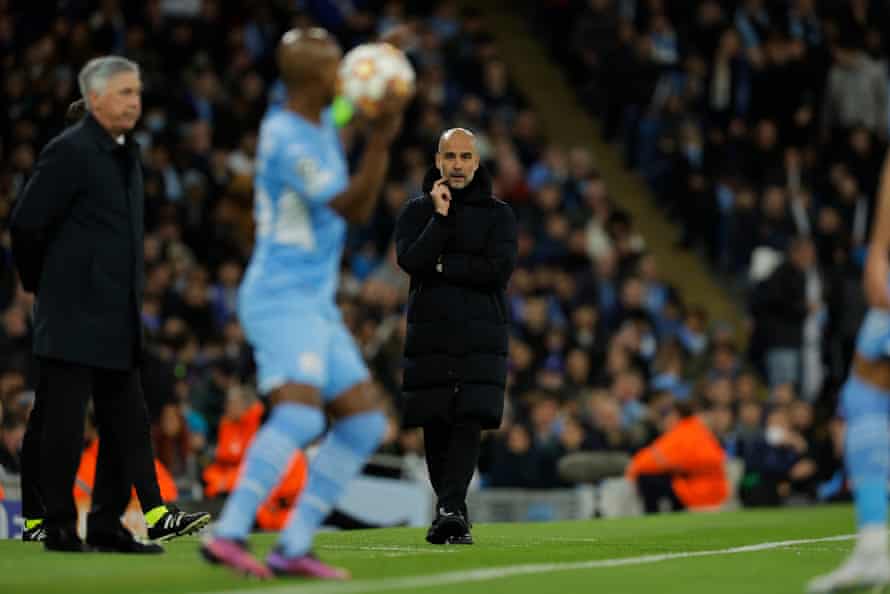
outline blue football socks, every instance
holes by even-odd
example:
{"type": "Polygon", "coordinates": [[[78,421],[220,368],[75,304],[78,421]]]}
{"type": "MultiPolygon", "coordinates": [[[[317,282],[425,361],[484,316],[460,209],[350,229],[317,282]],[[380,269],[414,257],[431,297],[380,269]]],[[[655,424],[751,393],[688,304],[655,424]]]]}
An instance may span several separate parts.
{"type": "Polygon", "coordinates": [[[888,493],[887,482],[890,475],[890,394],[875,387],[852,375],[843,389],[843,408],[847,423],[845,451],[845,460],[853,488],[858,529],[876,525],[885,530],[888,512],[888,493]]]}
{"type": "Polygon", "coordinates": [[[360,471],[369,457],[377,448],[385,433],[387,422],[385,415],[378,410],[350,416],[335,423],[321,445],[315,458],[311,461],[307,488],[301,496],[297,506],[280,538],[284,553],[289,556],[298,556],[309,552],[314,534],[343,494],[348,484],[360,471]]]}
{"type": "Polygon", "coordinates": [[[294,403],[286,402],[276,406],[266,423],[258,432],[246,455],[245,465],[235,490],[227,499],[214,533],[219,537],[236,540],[245,540],[253,524],[257,508],[279,481],[295,450],[303,447],[324,431],[325,419],[320,409],[294,403]]]}

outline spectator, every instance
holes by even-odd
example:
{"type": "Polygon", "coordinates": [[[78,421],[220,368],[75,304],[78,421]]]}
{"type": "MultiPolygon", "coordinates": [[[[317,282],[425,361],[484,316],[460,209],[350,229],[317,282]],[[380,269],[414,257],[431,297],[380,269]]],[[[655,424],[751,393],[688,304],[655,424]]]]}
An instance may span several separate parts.
{"type": "Polygon", "coordinates": [[[177,479],[188,478],[193,474],[195,461],[192,440],[183,416],[177,405],[169,404],[162,408],[159,423],[152,428],[153,448],[159,460],[170,472],[177,479]]]}
{"type": "Polygon", "coordinates": [[[856,126],[862,126],[874,134],[882,138],[886,138],[888,126],[888,78],[885,68],[869,56],[860,46],[861,39],[855,39],[852,33],[834,49],[834,63],[829,72],[824,103],[823,125],[827,131],[836,131],[842,133],[856,126]]]}
{"type": "Polygon", "coordinates": [[[541,452],[533,446],[532,438],[528,429],[518,424],[509,428],[505,434],[496,439],[493,450],[492,461],[488,476],[488,485],[492,487],[515,487],[536,488],[540,486],[541,452]]]}
{"type": "Polygon", "coordinates": [[[591,438],[593,445],[592,449],[625,452],[629,453],[636,449],[637,441],[622,427],[621,408],[618,402],[606,393],[597,393],[589,400],[588,409],[593,428],[591,438]]]}
{"type": "Polygon", "coordinates": [[[716,506],[722,504],[730,494],[725,471],[725,454],[709,425],[713,421],[708,414],[695,414],[691,406],[684,404],[676,404],[665,419],[663,434],[650,445],[635,454],[625,472],[627,479],[636,483],[638,490],[644,501],[646,514],[661,511],[662,500],[667,499],[671,510],[716,506]]]}
{"type": "Polygon", "coordinates": [[[801,378],[801,352],[803,340],[803,326],[808,312],[813,306],[808,300],[806,288],[806,275],[814,264],[815,255],[812,241],[801,237],[793,243],[788,252],[788,258],[763,284],[756,299],[754,311],[758,317],[757,329],[765,354],[765,363],[770,387],[788,383],[797,384],[801,378]]]}
{"type": "Polygon", "coordinates": [[[223,327],[226,322],[236,316],[237,300],[237,289],[241,279],[242,269],[240,263],[234,260],[227,260],[220,265],[217,274],[217,284],[211,287],[209,299],[212,309],[216,329],[223,327]]]}
{"type": "Polygon", "coordinates": [[[745,476],[742,482],[740,495],[743,502],[750,506],[777,505],[786,500],[792,494],[792,482],[807,480],[815,474],[815,463],[810,459],[804,457],[808,450],[808,444],[801,434],[793,429],[786,407],[779,407],[772,410],[767,417],[763,438],[746,447],[744,454],[745,468],[745,476]]]}
{"type": "Polygon", "coordinates": [[[9,474],[20,474],[21,470],[21,450],[25,429],[25,422],[17,415],[6,412],[2,417],[2,425],[0,425],[0,466],[5,473],[9,474]]]}

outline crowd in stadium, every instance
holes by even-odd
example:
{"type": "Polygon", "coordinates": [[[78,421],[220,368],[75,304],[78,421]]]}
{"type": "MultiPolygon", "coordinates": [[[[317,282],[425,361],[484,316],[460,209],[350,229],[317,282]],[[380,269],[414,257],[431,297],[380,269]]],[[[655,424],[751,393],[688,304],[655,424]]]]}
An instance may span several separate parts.
{"type": "MultiPolygon", "coordinates": [[[[702,402],[724,451],[747,462],[741,498],[750,504],[843,497],[841,420],[830,418],[864,305],[859,290],[859,264],[888,127],[886,54],[877,2],[824,3],[793,0],[779,13],[760,0],[538,2],[535,21],[591,111],[602,117],[605,139],[621,142],[628,163],[648,180],[659,203],[683,230],[681,246],[702,250],[716,274],[732,278],[749,296],[752,332],[743,338],[658,274],[660,254],[649,252],[620,196],[612,194],[588,148],[554,145],[517,89],[479,15],[447,0],[417,15],[411,2],[307,2],[303,12],[272,2],[108,2],[74,3],[63,13],[18,12],[0,1],[0,44],[4,87],[0,97],[0,223],[6,218],[43,144],[63,127],[66,108],[78,95],[76,71],[91,56],[116,52],[140,63],[145,86],[143,119],[135,136],[143,147],[146,199],[144,326],[150,346],[143,373],[156,454],[180,485],[196,484],[232,462],[223,455],[257,422],[253,358],[234,313],[237,287],[251,250],[253,168],[258,122],[279,91],[271,52],[284,29],[313,21],[331,30],[346,49],[406,22],[418,24],[407,51],[418,73],[418,92],[392,156],[389,178],[371,224],[351,232],[338,299],[344,318],[363,350],[392,418],[385,453],[422,455],[419,432],[399,430],[399,386],[408,280],[396,264],[391,238],[399,209],[419,191],[441,131],[454,125],[472,129],[499,197],[513,206],[520,224],[519,263],[508,292],[513,322],[507,419],[500,430],[486,435],[480,471],[483,486],[543,488],[566,486],[556,469],[562,456],[576,451],[636,452],[665,430],[677,402],[702,402]],[[570,45],[556,32],[572,29],[570,45]]],[[[22,291],[13,272],[8,236],[2,224],[0,282],[0,463],[9,475],[18,472],[17,450],[34,393],[28,319],[33,297],[22,291]]]]}

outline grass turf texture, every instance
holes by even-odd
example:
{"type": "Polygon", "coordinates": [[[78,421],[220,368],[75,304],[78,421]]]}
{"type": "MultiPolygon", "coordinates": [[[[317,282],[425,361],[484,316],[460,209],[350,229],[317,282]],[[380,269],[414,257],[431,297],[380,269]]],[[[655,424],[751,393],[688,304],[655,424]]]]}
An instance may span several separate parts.
{"type": "MultiPolygon", "coordinates": [[[[136,558],[122,555],[45,553],[39,544],[0,540],[0,594],[83,593],[159,594],[239,591],[284,594],[379,591],[478,594],[536,594],[588,592],[626,593],[679,592],[686,594],[777,593],[802,592],[807,579],[834,568],[852,547],[852,541],[807,543],[754,552],[663,560],[655,563],[534,573],[488,580],[404,588],[391,580],[405,576],[425,576],[487,568],[586,561],[723,549],[747,545],[848,534],[853,531],[853,513],[847,505],[815,508],[745,511],[722,514],[677,514],[666,516],[561,523],[477,525],[474,529],[475,546],[432,546],[422,541],[426,530],[409,528],[320,534],[316,550],[323,560],[351,569],[355,582],[331,585],[296,579],[259,582],[242,578],[222,568],[210,566],[198,558],[199,538],[191,537],[166,544],[166,555],[136,558]]],[[[251,539],[255,552],[263,554],[274,544],[275,535],[256,535],[251,539]]]]}

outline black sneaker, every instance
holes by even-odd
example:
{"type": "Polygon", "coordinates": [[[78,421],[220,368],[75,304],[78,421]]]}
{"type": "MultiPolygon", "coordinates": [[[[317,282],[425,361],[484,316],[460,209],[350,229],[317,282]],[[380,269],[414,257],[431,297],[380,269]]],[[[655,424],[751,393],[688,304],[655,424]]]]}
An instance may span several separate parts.
{"type": "Polygon", "coordinates": [[[433,541],[436,539],[435,533],[437,525],[440,519],[440,513],[437,507],[434,518],[427,532],[425,540],[431,544],[440,544],[433,541]]]}
{"type": "Polygon", "coordinates": [[[473,538],[469,530],[462,535],[448,537],[446,540],[446,544],[461,545],[470,545],[474,544],[473,538]]]}
{"type": "Polygon", "coordinates": [[[469,528],[467,523],[462,514],[456,511],[452,512],[447,511],[441,507],[437,512],[436,519],[428,531],[426,539],[430,544],[447,544],[451,538],[462,537],[469,533],[469,528]]]}
{"type": "Polygon", "coordinates": [[[125,527],[121,526],[110,529],[92,530],[88,527],[88,532],[86,541],[87,545],[99,552],[106,552],[132,554],[160,554],[165,551],[161,546],[153,543],[148,543],[137,540],[125,527]]]}
{"type": "Polygon", "coordinates": [[[474,542],[471,532],[473,525],[469,517],[466,505],[465,503],[461,508],[460,514],[465,522],[467,527],[467,529],[465,533],[461,535],[448,537],[446,544],[472,545],[474,542]]]}
{"type": "Polygon", "coordinates": [[[186,535],[196,533],[206,526],[211,520],[211,514],[204,512],[186,513],[171,505],[167,505],[167,512],[152,526],[148,528],[147,533],[148,539],[154,542],[165,542],[186,535]]]}
{"type": "Polygon", "coordinates": [[[59,527],[47,530],[43,543],[45,550],[56,552],[79,552],[83,553],[92,552],[92,549],[81,540],[78,535],[75,528],[73,527],[59,527]]]}
{"type": "Polygon", "coordinates": [[[42,523],[29,529],[24,530],[22,534],[22,542],[44,542],[47,536],[47,532],[42,523]]]}

